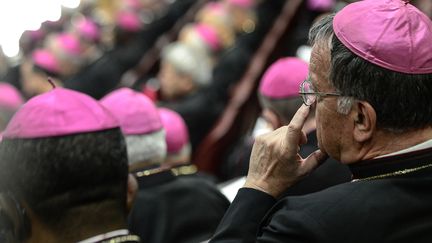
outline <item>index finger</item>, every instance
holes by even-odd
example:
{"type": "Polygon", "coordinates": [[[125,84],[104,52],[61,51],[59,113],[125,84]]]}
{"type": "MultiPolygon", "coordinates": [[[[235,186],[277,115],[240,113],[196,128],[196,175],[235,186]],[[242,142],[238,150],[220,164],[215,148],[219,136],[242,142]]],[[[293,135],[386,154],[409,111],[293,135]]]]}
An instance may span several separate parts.
{"type": "Polygon", "coordinates": [[[288,145],[287,148],[290,153],[297,153],[298,148],[301,140],[300,139],[302,135],[303,137],[302,129],[305,122],[309,114],[309,107],[303,104],[297,111],[293,117],[290,123],[287,127],[286,137],[285,140],[286,140],[288,145]]]}
{"type": "Polygon", "coordinates": [[[303,104],[297,111],[291,120],[291,121],[288,126],[289,128],[289,130],[295,131],[299,131],[303,128],[304,124],[306,121],[309,114],[310,108],[310,107],[303,104]]]}

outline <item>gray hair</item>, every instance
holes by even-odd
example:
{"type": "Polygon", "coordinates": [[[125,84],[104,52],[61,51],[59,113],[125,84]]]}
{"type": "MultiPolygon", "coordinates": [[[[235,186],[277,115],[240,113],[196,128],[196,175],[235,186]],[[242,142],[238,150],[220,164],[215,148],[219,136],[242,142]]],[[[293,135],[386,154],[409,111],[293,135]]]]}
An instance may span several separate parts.
{"type": "Polygon", "coordinates": [[[126,135],[125,138],[127,147],[127,151],[129,164],[140,162],[145,162],[161,164],[164,161],[167,153],[167,149],[165,139],[165,131],[162,129],[152,133],[140,135],[126,135]]]}
{"type": "Polygon", "coordinates": [[[163,49],[162,54],[163,60],[171,64],[177,72],[183,74],[188,75],[192,77],[193,82],[199,86],[206,86],[210,83],[211,77],[211,68],[210,61],[204,52],[200,50],[179,42],[174,42],[163,49]]]}
{"type": "Polygon", "coordinates": [[[338,98],[338,112],[346,114],[350,111],[354,101],[359,100],[368,102],[375,109],[377,120],[377,128],[396,133],[432,126],[432,99],[430,99],[432,92],[432,73],[420,74],[404,73],[391,70],[374,64],[355,54],[340,41],[334,33],[332,24],[334,15],[329,15],[318,21],[311,29],[309,38],[312,45],[324,49],[328,46],[330,53],[330,66],[328,75],[328,79],[333,87],[344,96],[338,98]]]}
{"type": "MultiPolygon", "coordinates": [[[[333,19],[336,14],[329,14],[318,21],[313,25],[309,32],[309,42],[311,46],[316,44],[323,47],[327,46],[331,53],[333,49],[333,43],[332,41],[334,37],[334,31],[332,25],[333,19]]],[[[337,104],[337,112],[341,114],[348,114],[352,107],[353,103],[356,100],[352,97],[342,96],[338,97],[337,104]]],[[[331,76],[329,72],[328,77],[331,76]]],[[[340,92],[339,90],[336,91],[340,92]]]]}

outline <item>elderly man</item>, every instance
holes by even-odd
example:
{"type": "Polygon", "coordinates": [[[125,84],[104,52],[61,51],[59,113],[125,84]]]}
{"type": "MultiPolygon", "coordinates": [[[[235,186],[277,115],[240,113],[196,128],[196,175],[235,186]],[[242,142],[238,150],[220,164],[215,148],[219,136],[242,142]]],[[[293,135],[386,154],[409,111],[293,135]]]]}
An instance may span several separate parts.
{"type": "Polygon", "coordinates": [[[126,140],[129,160],[129,169],[137,179],[139,187],[139,191],[133,208],[129,217],[129,229],[141,237],[143,242],[162,243],[174,242],[178,243],[201,242],[210,238],[229,205],[227,199],[219,192],[214,184],[197,177],[182,177],[176,176],[169,166],[163,164],[166,154],[165,134],[158,111],[152,101],[143,94],[134,91],[128,88],[123,88],[112,92],[102,99],[101,103],[110,110],[119,121],[126,140]]]}
{"type": "Polygon", "coordinates": [[[349,5],[334,16],[327,17],[317,23],[310,32],[311,43],[313,47],[310,70],[310,79],[301,84],[301,90],[305,105],[300,108],[289,125],[257,139],[252,153],[249,173],[246,181],[224,218],[211,242],[431,242],[432,217],[430,185],[432,181],[432,106],[430,97],[432,93],[432,54],[431,49],[432,23],[425,15],[408,3],[398,0],[366,0],[349,5]],[[276,202],[281,193],[320,164],[327,154],[350,166],[354,181],[329,188],[323,191],[298,197],[285,197],[276,202]],[[319,149],[304,159],[297,154],[299,147],[307,141],[301,130],[310,110],[315,108],[319,149]]]}
{"type": "Polygon", "coordinates": [[[0,192],[12,199],[19,216],[22,228],[16,236],[26,242],[34,243],[77,242],[139,242],[139,236],[129,235],[126,225],[127,203],[133,201],[127,195],[133,196],[133,188],[133,176],[128,177],[126,147],[116,119],[94,100],[86,95],[73,91],[60,88],[56,89],[35,97],[22,106],[12,119],[3,134],[3,140],[0,144],[0,192]]]}

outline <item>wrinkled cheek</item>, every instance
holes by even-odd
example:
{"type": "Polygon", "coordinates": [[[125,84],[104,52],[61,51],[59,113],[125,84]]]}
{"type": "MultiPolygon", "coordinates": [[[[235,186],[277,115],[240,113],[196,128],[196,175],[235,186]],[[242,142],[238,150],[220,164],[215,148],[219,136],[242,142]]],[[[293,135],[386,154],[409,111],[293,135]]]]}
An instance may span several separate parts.
{"type": "Polygon", "coordinates": [[[326,153],[328,153],[329,139],[330,139],[329,135],[331,128],[331,123],[330,125],[331,120],[329,121],[328,117],[318,111],[321,109],[316,109],[316,124],[317,128],[316,130],[317,136],[318,146],[320,150],[326,153]]]}

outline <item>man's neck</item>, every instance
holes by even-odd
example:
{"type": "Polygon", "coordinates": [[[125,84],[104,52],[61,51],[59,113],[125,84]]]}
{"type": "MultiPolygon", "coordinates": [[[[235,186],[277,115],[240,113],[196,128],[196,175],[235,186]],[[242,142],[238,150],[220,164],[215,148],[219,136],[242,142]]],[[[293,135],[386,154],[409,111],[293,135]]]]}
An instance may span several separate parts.
{"type": "Polygon", "coordinates": [[[399,151],[404,150],[417,145],[425,142],[432,139],[432,128],[423,129],[401,133],[392,133],[384,131],[379,131],[369,146],[364,148],[365,149],[361,152],[365,155],[360,159],[363,160],[370,159],[395,153],[399,151]]]}

